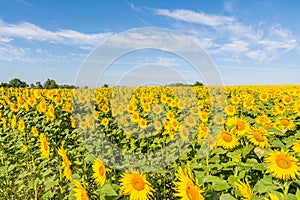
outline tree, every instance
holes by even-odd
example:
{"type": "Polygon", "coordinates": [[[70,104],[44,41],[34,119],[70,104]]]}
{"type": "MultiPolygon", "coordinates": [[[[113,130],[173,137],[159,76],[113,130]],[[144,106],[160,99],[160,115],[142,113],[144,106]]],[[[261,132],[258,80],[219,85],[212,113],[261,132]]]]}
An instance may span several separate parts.
{"type": "Polygon", "coordinates": [[[108,84],[105,84],[101,87],[106,88],[110,87],[109,86],[108,84]]]}
{"type": "Polygon", "coordinates": [[[19,80],[21,79],[15,78],[11,80],[10,80],[8,84],[9,87],[18,88],[24,88],[28,87],[27,83],[23,81],[19,80]]]}
{"type": "Polygon", "coordinates": [[[196,83],[192,86],[203,86],[203,83],[198,81],[196,81],[196,83]]]}
{"type": "Polygon", "coordinates": [[[9,87],[9,84],[8,83],[4,83],[2,82],[0,86],[1,87],[9,87]]]}
{"type": "Polygon", "coordinates": [[[59,85],[53,80],[48,78],[44,84],[43,88],[48,89],[54,89],[59,87],[59,85]]]}
{"type": "Polygon", "coordinates": [[[39,89],[42,89],[43,88],[43,84],[42,86],[41,82],[37,81],[39,82],[36,82],[36,86],[35,87],[39,89]]]}

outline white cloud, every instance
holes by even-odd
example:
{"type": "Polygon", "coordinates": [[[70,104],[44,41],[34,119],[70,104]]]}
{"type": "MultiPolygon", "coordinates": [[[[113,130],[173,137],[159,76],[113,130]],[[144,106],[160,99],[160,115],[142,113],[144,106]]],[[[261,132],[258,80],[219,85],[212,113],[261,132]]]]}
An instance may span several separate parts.
{"type": "Polygon", "coordinates": [[[158,65],[169,66],[178,66],[180,61],[180,60],[176,58],[172,58],[164,57],[161,56],[157,58],[157,63],[158,65]]]}
{"type": "MultiPolygon", "coordinates": [[[[297,39],[290,30],[279,25],[268,27],[266,23],[260,21],[256,25],[242,23],[234,16],[213,15],[195,11],[182,9],[178,10],[154,9],[154,12],[158,15],[165,16],[176,20],[175,27],[179,27],[180,31],[188,34],[206,50],[212,54],[223,54],[225,61],[225,59],[230,62],[239,62],[245,58],[246,58],[259,62],[269,61],[277,58],[282,54],[291,51],[297,47],[297,39]]],[[[224,4],[224,8],[229,11],[232,11],[232,1],[228,1],[224,4]]]]}
{"type": "Polygon", "coordinates": [[[18,48],[13,46],[9,44],[0,44],[0,61],[12,62],[16,61],[27,62],[31,63],[36,62],[36,59],[33,59],[26,55],[29,51],[29,49],[25,48],[18,48]]]}
{"type": "Polygon", "coordinates": [[[8,43],[12,41],[13,41],[13,39],[8,37],[0,37],[0,43],[8,43]]]}
{"type": "Polygon", "coordinates": [[[235,18],[225,16],[213,15],[209,15],[202,12],[195,12],[188,10],[180,9],[171,11],[166,9],[156,9],[155,12],[157,15],[161,15],[173,18],[174,19],[180,20],[188,22],[196,23],[211,26],[217,26],[228,23],[232,22],[234,19],[235,18]]]}
{"type": "Polygon", "coordinates": [[[223,52],[227,52],[240,53],[247,52],[249,49],[249,43],[248,43],[244,41],[239,40],[235,40],[229,43],[226,43],[224,44],[214,52],[222,53],[223,52]]]}
{"type": "Polygon", "coordinates": [[[31,23],[26,22],[22,22],[17,24],[13,24],[7,23],[1,20],[0,21],[0,36],[6,38],[21,38],[26,40],[30,40],[44,42],[55,43],[69,45],[87,45],[94,46],[98,44],[106,39],[112,35],[110,32],[90,34],[83,33],[73,30],[66,30],[52,31],[44,29],[38,26],[31,23]]]}

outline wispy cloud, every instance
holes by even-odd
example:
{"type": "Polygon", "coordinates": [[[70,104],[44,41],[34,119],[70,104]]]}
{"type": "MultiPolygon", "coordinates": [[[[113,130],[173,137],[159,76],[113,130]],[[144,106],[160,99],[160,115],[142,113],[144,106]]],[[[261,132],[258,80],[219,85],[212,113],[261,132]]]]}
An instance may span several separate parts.
{"type": "Polygon", "coordinates": [[[37,61],[36,59],[32,58],[29,56],[27,55],[30,53],[30,49],[26,48],[17,48],[10,44],[1,44],[0,42],[0,61],[13,62],[17,61],[26,62],[32,63],[37,61]]]}
{"type": "Polygon", "coordinates": [[[44,29],[34,24],[27,22],[21,22],[17,24],[13,24],[4,22],[5,21],[0,20],[0,36],[3,38],[21,38],[27,40],[60,44],[69,45],[83,45],[94,46],[98,44],[106,39],[113,34],[109,32],[90,34],[83,33],[73,30],[66,30],[52,31],[44,29]]]}
{"type": "MultiPolygon", "coordinates": [[[[225,60],[232,62],[240,62],[241,60],[246,58],[258,62],[270,61],[277,58],[282,54],[291,51],[297,47],[297,39],[289,29],[283,27],[279,24],[274,26],[267,26],[264,22],[259,22],[256,24],[246,24],[241,22],[234,16],[213,15],[202,12],[197,12],[190,10],[179,9],[175,10],[161,9],[153,9],[156,15],[164,16],[175,20],[174,26],[183,32],[188,34],[202,46],[207,51],[212,54],[223,54],[225,60]]],[[[224,6],[228,11],[232,11],[232,3],[228,1],[224,6]]]]}
{"type": "Polygon", "coordinates": [[[183,21],[196,23],[211,26],[220,26],[220,25],[232,22],[234,19],[235,18],[225,16],[211,15],[206,14],[202,12],[194,12],[190,10],[186,10],[182,9],[174,10],[173,11],[165,9],[156,9],[155,12],[158,15],[166,16],[175,19],[183,21]]]}

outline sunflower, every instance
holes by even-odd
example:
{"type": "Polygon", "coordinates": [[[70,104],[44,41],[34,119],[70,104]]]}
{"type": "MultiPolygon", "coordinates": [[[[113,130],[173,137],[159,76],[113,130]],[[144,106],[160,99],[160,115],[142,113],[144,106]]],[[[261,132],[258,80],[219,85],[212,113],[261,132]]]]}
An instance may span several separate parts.
{"type": "Polygon", "coordinates": [[[270,143],[269,145],[268,140],[266,136],[266,131],[262,128],[258,129],[252,129],[247,136],[251,143],[262,148],[266,148],[270,146],[270,143]]]}
{"type": "Polygon", "coordinates": [[[283,103],[286,104],[284,105],[290,104],[294,101],[293,100],[290,96],[286,95],[283,95],[285,96],[281,96],[283,97],[281,98],[283,103]]]}
{"type": "Polygon", "coordinates": [[[104,184],[106,179],[106,172],[107,170],[103,163],[99,159],[95,159],[93,165],[93,178],[94,178],[96,183],[100,185],[101,188],[104,184]]]}
{"type": "Polygon", "coordinates": [[[269,154],[267,158],[265,160],[267,164],[267,168],[270,173],[277,178],[285,180],[291,179],[295,179],[297,177],[295,176],[299,174],[299,167],[297,163],[297,159],[289,154],[290,153],[286,152],[282,149],[283,150],[279,151],[276,150],[270,153],[269,154]]]}
{"type": "Polygon", "coordinates": [[[10,106],[10,110],[13,112],[17,112],[21,109],[20,108],[17,104],[13,104],[13,102],[10,106]]]}
{"type": "Polygon", "coordinates": [[[278,117],[275,122],[276,125],[278,129],[282,130],[286,129],[288,130],[292,130],[295,126],[295,124],[293,120],[289,118],[285,117],[278,117]]]}
{"type": "Polygon", "coordinates": [[[46,138],[46,137],[43,133],[41,134],[40,135],[40,139],[39,137],[40,145],[41,157],[44,158],[49,158],[50,149],[49,147],[49,143],[46,138]]]}
{"type": "Polygon", "coordinates": [[[181,139],[186,142],[189,140],[189,133],[190,135],[189,130],[187,127],[183,126],[181,126],[180,129],[180,131],[179,131],[181,139]]]}
{"type": "Polygon", "coordinates": [[[154,113],[154,114],[159,115],[162,111],[163,109],[161,105],[157,104],[155,106],[154,105],[152,109],[154,113]]]}
{"type": "Polygon", "coordinates": [[[239,190],[243,197],[247,200],[251,200],[252,198],[252,190],[247,180],[246,178],[245,183],[241,181],[237,182],[235,185],[238,190],[239,190]]]}
{"type": "Polygon", "coordinates": [[[149,103],[144,103],[143,105],[142,103],[142,108],[144,112],[150,112],[150,109],[151,107],[149,103]]]}
{"type": "Polygon", "coordinates": [[[106,126],[110,123],[109,122],[108,118],[103,118],[101,120],[101,124],[104,126],[106,126]]]}
{"type": "Polygon", "coordinates": [[[21,119],[18,123],[18,130],[21,132],[23,132],[25,128],[25,123],[23,119],[21,119]]]}
{"type": "Polygon", "coordinates": [[[72,172],[70,166],[71,166],[71,162],[68,157],[67,154],[66,149],[65,151],[63,147],[62,147],[58,150],[58,154],[62,157],[63,160],[62,165],[64,168],[64,175],[66,180],[68,181],[72,179],[72,172]]]}
{"type": "Polygon", "coordinates": [[[26,145],[23,145],[23,147],[21,149],[22,152],[25,153],[27,152],[28,148],[26,145]]]}
{"type": "Polygon", "coordinates": [[[250,127],[249,122],[248,122],[245,120],[240,118],[234,117],[230,118],[229,118],[226,123],[226,126],[235,133],[240,136],[244,135],[248,130],[249,132],[250,127]]]}
{"type": "Polygon", "coordinates": [[[154,125],[154,127],[156,131],[160,131],[163,127],[161,123],[161,122],[156,119],[153,123],[154,125]]]}
{"type": "Polygon", "coordinates": [[[235,135],[224,130],[222,130],[221,132],[220,130],[219,138],[216,144],[217,146],[221,146],[226,149],[231,149],[235,147],[239,144],[238,141],[237,137],[235,135]]]}
{"type": "Polygon", "coordinates": [[[79,181],[76,180],[73,182],[75,186],[75,188],[73,188],[73,190],[75,194],[72,196],[76,197],[76,200],[87,200],[89,199],[88,196],[86,189],[81,185],[79,181]]]}
{"type": "Polygon", "coordinates": [[[173,130],[177,131],[179,129],[180,125],[178,121],[174,118],[170,120],[170,125],[173,130]]]}
{"type": "Polygon", "coordinates": [[[198,135],[197,135],[199,140],[204,139],[207,137],[209,129],[208,129],[207,125],[206,125],[202,123],[200,125],[199,123],[198,130],[198,135]]]}
{"type": "Polygon", "coordinates": [[[11,120],[11,127],[14,128],[15,128],[15,127],[17,124],[17,119],[16,115],[14,115],[11,120]]]}
{"type": "Polygon", "coordinates": [[[147,122],[144,118],[140,118],[138,122],[138,126],[143,129],[147,127],[147,122]]]}
{"type": "Polygon", "coordinates": [[[188,126],[189,127],[195,127],[195,126],[197,123],[195,117],[191,115],[187,116],[184,120],[184,124],[188,126]]]}
{"type": "Polygon", "coordinates": [[[175,118],[175,116],[173,112],[169,111],[166,113],[166,115],[167,119],[171,120],[171,119],[175,118]]]}
{"type": "Polygon", "coordinates": [[[208,114],[207,112],[200,112],[199,116],[200,118],[203,123],[208,121],[208,117],[209,119],[208,114]]]}
{"type": "Polygon", "coordinates": [[[32,127],[31,128],[31,132],[33,135],[33,136],[37,137],[39,134],[38,129],[34,126],[32,127]]]}
{"type": "MultiPolygon", "coordinates": [[[[270,200],[283,200],[284,199],[284,195],[281,193],[280,192],[280,196],[279,198],[276,194],[270,193],[268,193],[268,194],[270,198],[270,200]]],[[[264,200],[268,200],[268,198],[264,197],[264,200]]]]}
{"type": "Polygon", "coordinates": [[[230,97],[232,98],[230,99],[232,104],[236,105],[240,102],[240,98],[236,96],[232,96],[234,97],[230,97]]]}
{"type": "Polygon", "coordinates": [[[188,166],[184,172],[181,167],[179,167],[175,175],[177,177],[178,181],[179,182],[174,182],[175,186],[175,188],[174,188],[176,192],[175,195],[176,196],[180,197],[182,200],[204,200],[204,198],[201,193],[203,193],[203,191],[195,184],[194,183],[192,174],[190,169],[189,166],[188,166]]]}
{"type": "Polygon", "coordinates": [[[225,121],[224,116],[220,113],[218,113],[214,116],[213,121],[214,123],[218,125],[223,125],[225,121]]]}
{"type": "Polygon", "coordinates": [[[235,114],[236,110],[236,108],[232,105],[228,105],[227,107],[226,105],[225,111],[227,116],[233,116],[235,114]]]}
{"type": "Polygon", "coordinates": [[[153,194],[152,192],[154,191],[151,186],[151,185],[146,179],[146,175],[141,174],[137,172],[130,173],[126,173],[126,172],[122,174],[120,181],[121,187],[120,187],[123,192],[124,195],[130,195],[130,200],[145,200],[150,199],[150,198],[153,194]]]}
{"type": "Polygon", "coordinates": [[[292,148],[294,152],[299,153],[300,153],[300,140],[299,140],[294,143],[292,148]]]}
{"type": "Polygon", "coordinates": [[[130,114],[130,117],[131,121],[138,123],[139,119],[139,113],[137,112],[132,112],[134,113],[130,114]]]}

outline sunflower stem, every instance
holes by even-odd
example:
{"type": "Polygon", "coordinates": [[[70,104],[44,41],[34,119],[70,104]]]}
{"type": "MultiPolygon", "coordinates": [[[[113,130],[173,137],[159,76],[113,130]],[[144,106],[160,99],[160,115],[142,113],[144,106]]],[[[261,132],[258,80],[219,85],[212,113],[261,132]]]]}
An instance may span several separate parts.
{"type": "Polygon", "coordinates": [[[284,184],[284,195],[287,196],[288,194],[290,183],[291,182],[285,181],[284,184]]]}

